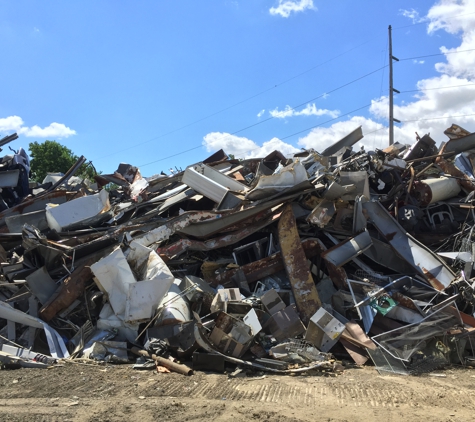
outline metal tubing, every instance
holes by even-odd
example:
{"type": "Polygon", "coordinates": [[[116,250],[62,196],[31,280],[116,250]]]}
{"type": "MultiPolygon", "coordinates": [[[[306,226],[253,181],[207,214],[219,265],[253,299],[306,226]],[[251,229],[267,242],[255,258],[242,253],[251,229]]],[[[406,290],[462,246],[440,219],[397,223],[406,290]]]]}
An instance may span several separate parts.
{"type": "Polygon", "coordinates": [[[173,362],[168,359],[151,354],[145,350],[138,349],[137,347],[132,347],[131,350],[134,354],[148,358],[152,359],[162,366],[166,367],[166,368],[178,373],[189,376],[193,374],[193,370],[187,366],[173,362]]]}

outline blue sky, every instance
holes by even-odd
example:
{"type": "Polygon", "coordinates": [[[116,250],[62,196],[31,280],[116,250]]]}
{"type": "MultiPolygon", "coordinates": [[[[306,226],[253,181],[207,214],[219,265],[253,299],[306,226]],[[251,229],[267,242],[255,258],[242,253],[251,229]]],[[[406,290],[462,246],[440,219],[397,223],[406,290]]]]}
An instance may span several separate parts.
{"type": "Polygon", "coordinates": [[[394,86],[401,91],[424,89],[418,92],[403,92],[395,98],[395,117],[405,121],[395,129],[396,141],[413,143],[415,130],[421,135],[428,132],[438,141],[444,140],[443,130],[453,122],[475,132],[475,49],[475,27],[475,2],[471,0],[404,1],[356,0],[218,0],[207,2],[174,0],[138,1],[0,1],[0,48],[2,52],[0,111],[0,137],[17,130],[21,137],[10,146],[27,148],[30,142],[54,139],[69,147],[76,155],[85,155],[103,173],[113,172],[121,161],[137,165],[146,177],[175,166],[182,167],[202,160],[221,147],[238,157],[261,156],[277,148],[288,154],[302,147],[320,149],[362,124],[365,136],[361,144],[368,148],[387,146],[388,42],[388,24],[393,26],[393,55],[404,60],[394,64],[394,86]],[[442,116],[466,116],[454,118],[426,120],[442,116]],[[452,54],[422,57],[445,52],[444,48],[452,54]],[[343,86],[372,72],[359,81],[343,86]]]}

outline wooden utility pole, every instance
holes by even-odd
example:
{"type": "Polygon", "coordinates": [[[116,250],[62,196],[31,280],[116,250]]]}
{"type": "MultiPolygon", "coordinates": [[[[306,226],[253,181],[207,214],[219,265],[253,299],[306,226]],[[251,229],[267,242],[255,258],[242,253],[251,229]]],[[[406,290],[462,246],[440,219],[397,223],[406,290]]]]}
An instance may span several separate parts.
{"type": "Polygon", "coordinates": [[[392,51],[392,28],[390,24],[388,28],[389,36],[389,145],[392,145],[394,142],[394,121],[399,123],[401,122],[393,117],[393,92],[401,93],[399,91],[393,88],[393,60],[399,61],[400,60],[393,56],[392,51]]]}

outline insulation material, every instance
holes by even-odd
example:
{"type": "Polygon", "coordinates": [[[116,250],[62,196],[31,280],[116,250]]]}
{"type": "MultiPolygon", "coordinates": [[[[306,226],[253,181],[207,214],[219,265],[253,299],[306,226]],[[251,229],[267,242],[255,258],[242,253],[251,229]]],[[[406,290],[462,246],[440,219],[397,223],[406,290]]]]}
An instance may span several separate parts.
{"type": "Polygon", "coordinates": [[[116,316],[127,322],[135,322],[151,318],[155,310],[174,282],[174,278],[160,257],[152,250],[136,243],[126,259],[121,249],[117,248],[114,252],[91,266],[97,283],[101,290],[108,294],[109,300],[116,316]],[[145,280],[137,281],[131,268],[129,262],[133,263],[137,272],[145,277],[145,280]]]}

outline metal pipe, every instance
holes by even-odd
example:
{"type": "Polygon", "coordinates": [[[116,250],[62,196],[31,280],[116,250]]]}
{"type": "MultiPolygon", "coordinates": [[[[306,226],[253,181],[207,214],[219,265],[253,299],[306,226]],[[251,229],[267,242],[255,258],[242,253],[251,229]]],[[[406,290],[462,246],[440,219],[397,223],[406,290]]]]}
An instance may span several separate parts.
{"type": "Polygon", "coordinates": [[[162,366],[166,367],[166,368],[178,373],[189,376],[193,374],[193,370],[187,366],[173,362],[168,359],[151,354],[145,350],[142,350],[136,347],[132,347],[131,350],[134,354],[148,358],[152,359],[162,366]]]}

